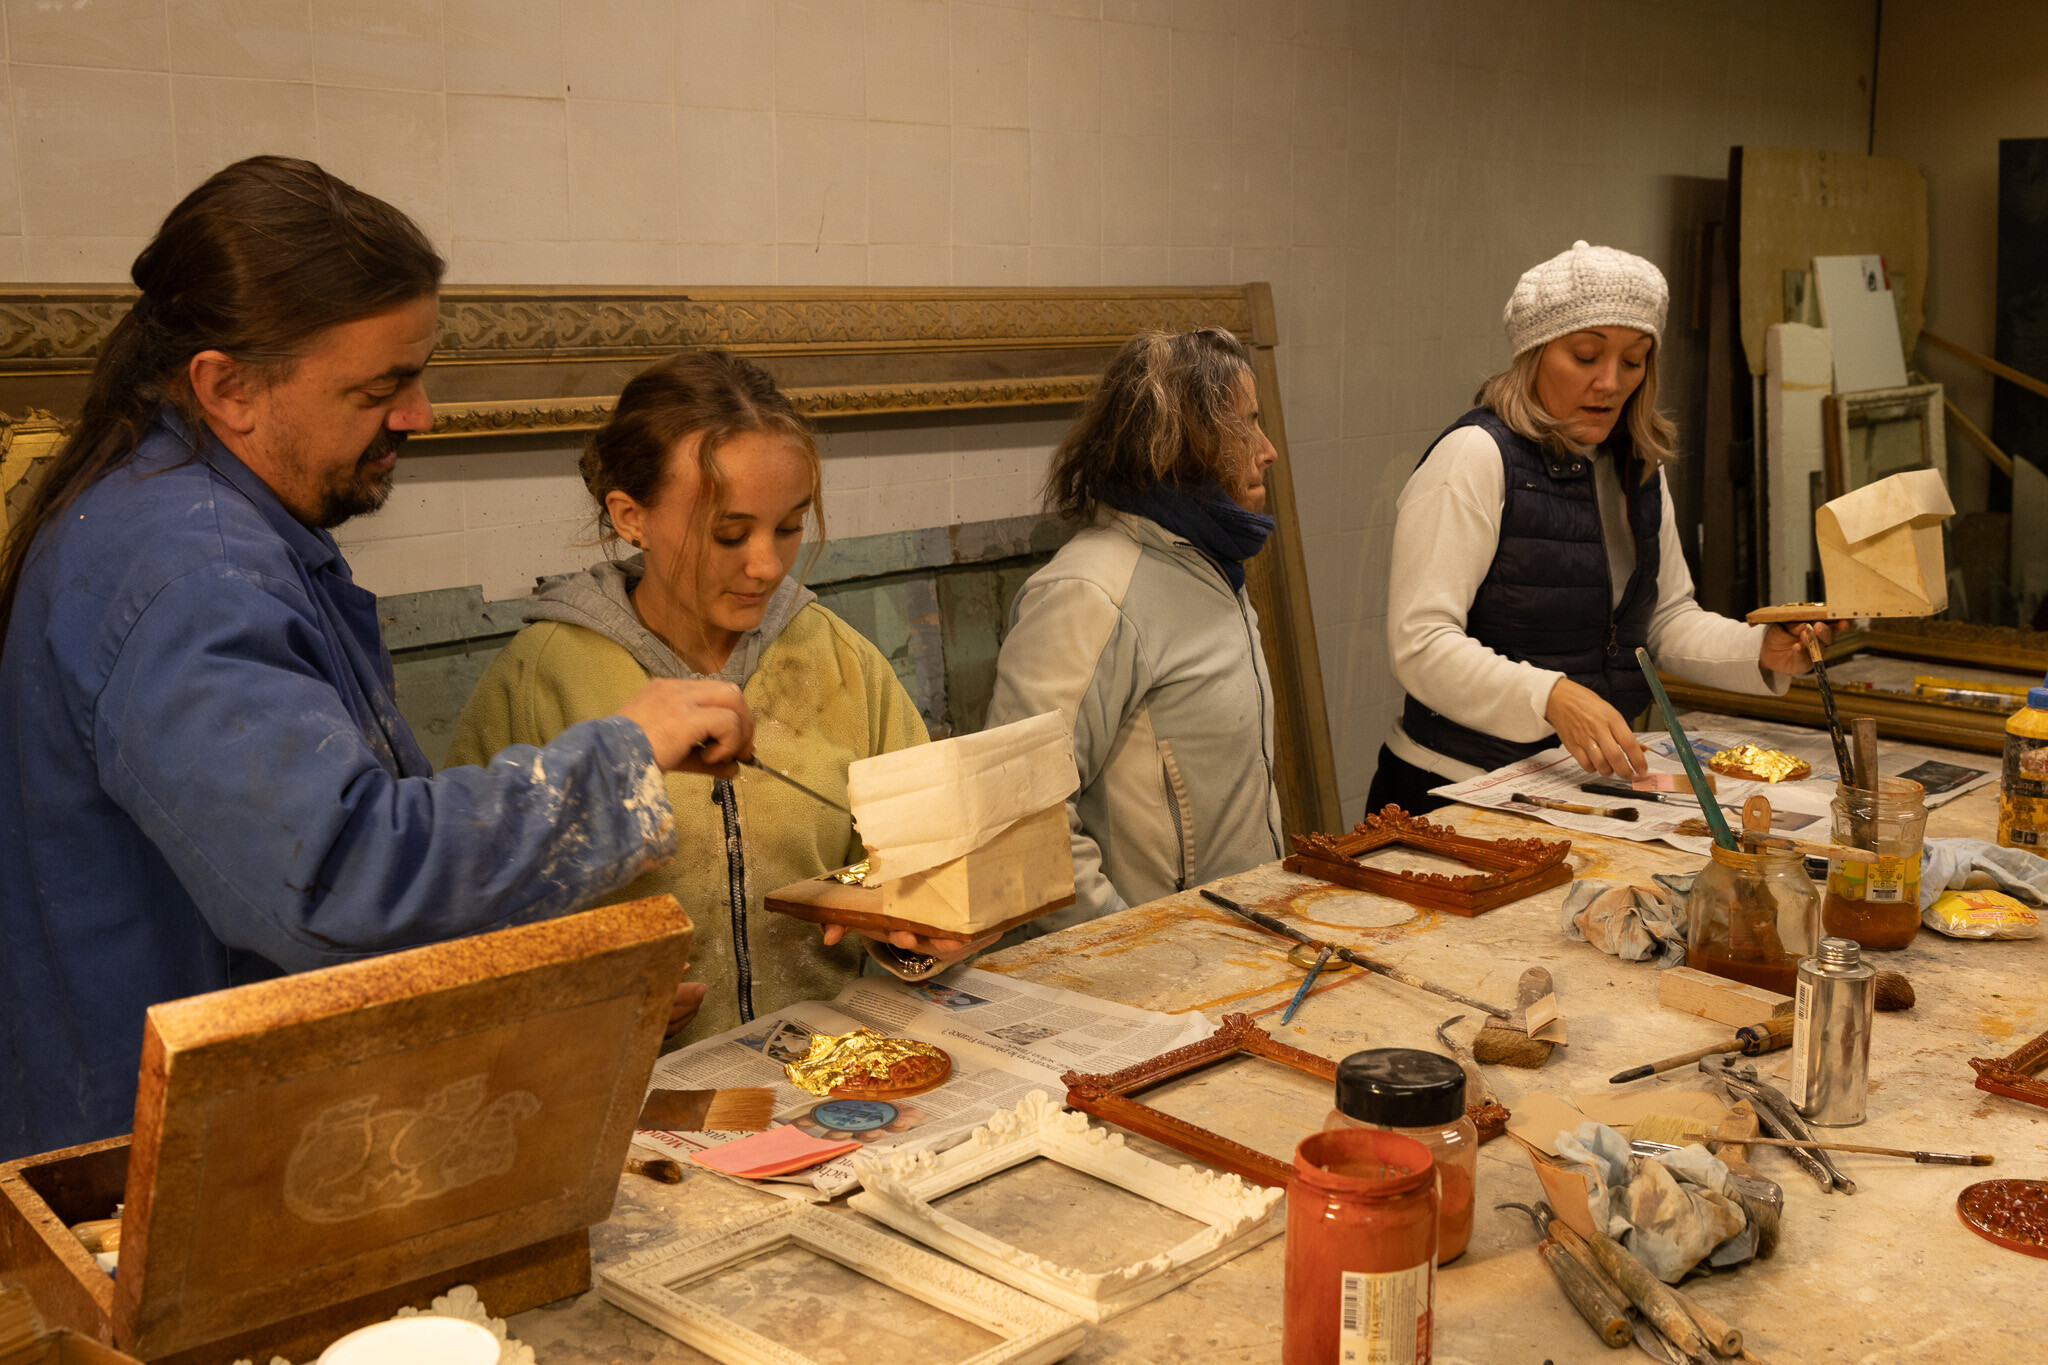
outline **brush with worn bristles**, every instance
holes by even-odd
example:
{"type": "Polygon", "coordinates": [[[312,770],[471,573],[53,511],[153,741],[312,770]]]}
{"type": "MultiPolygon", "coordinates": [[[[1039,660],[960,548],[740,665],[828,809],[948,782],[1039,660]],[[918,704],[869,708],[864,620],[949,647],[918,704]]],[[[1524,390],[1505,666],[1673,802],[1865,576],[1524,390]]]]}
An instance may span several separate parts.
{"type": "Polygon", "coordinates": [[[1903,1157],[1921,1164],[1987,1166],[1995,1163],[1991,1154],[1949,1153],[1858,1144],[1790,1139],[1779,1139],[1730,1134],[1723,1137],[1716,1123],[1691,1116],[1664,1114],[1643,1115],[1630,1129],[1631,1141],[1679,1146],[1700,1142],[1724,1140],[1739,1145],[1801,1148],[1903,1157]]]}

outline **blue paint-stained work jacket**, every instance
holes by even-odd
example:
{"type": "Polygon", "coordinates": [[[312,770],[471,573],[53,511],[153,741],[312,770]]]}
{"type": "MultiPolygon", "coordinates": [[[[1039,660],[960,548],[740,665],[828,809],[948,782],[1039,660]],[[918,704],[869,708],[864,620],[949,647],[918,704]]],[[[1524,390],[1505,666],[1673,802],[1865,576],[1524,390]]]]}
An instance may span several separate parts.
{"type": "Polygon", "coordinates": [[[177,418],[166,408],[128,465],[101,479],[38,536],[0,656],[0,1160],[130,1130],[145,1009],[156,1002],[571,912],[626,883],[673,851],[673,816],[643,731],[617,716],[574,725],[546,747],[513,746],[489,764],[433,774],[393,701],[392,663],[381,642],[373,595],[355,585],[330,536],[297,523],[261,480],[209,435],[195,460],[177,418]]]}

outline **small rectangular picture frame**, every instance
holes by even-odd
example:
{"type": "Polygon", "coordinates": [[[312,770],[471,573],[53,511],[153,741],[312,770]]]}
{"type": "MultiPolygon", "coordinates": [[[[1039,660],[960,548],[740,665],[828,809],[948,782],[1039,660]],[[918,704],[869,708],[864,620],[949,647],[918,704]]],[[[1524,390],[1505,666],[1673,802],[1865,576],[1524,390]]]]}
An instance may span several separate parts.
{"type": "Polygon", "coordinates": [[[1263,1058],[1334,1084],[1337,1065],[1332,1061],[1276,1041],[1247,1014],[1226,1014],[1215,1035],[1107,1075],[1067,1072],[1060,1078],[1068,1086],[1067,1105],[1163,1144],[1260,1185],[1284,1189],[1292,1177],[1292,1165],[1138,1102],[1129,1096],[1183,1074],[1244,1054],[1263,1058]]]}
{"type": "Polygon", "coordinates": [[[1970,1058],[1968,1063],[1976,1073],[1975,1088],[2048,1109],[2048,1083],[2039,1074],[2048,1064],[2048,1033],[2042,1033],[2012,1053],[2000,1058],[1970,1058]]]}
{"type": "Polygon", "coordinates": [[[1003,1339],[962,1365],[1050,1365],[1080,1346],[1087,1329],[1081,1319],[972,1270],[881,1233],[848,1216],[827,1213],[807,1204],[789,1203],[689,1234],[598,1269],[600,1295],[607,1301],[727,1365],[816,1365],[812,1358],[746,1328],[689,1297],[688,1287],[753,1257],[793,1244],[985,1330],[1003,1339]]]}
{"type": "Polygon", "coordinates": [[[1089,1123],[1086,1113],[1068,1111],[1041,1091],[1033,1091],[1014,1110],[1000,1111],[962,1143],[942,1153],[863,1152],[852,1158],[865,1188],[849,1199],[849,1206],[959,1261],[1045,1301],[1098,1323],[1142,1305],[1284,1231],[1283,1190],[1248,1184],[1237,1175],[1166,1164],[1130,1150],[1121,1134],[1089,1123]],[[1024,1251],[941,1211],[931,1202],[1040,1156],[1105,1182],[1204,1224],[1203,1228],[1168,1250],[1107,1271],[1085,1272],[1024,1251]]]}
{"type": "Polygon", "coordinates": [[[1451,826],[1434,824],[1392,805],[1367,816],[1349,834],[1292,836],[1293,854],[1282,860],[1284,870],[1424,907],[1470,917],[1572,880],[1569,840],[1481,839],[1460,834],[1451,826]],[[1356,861],[1369,853],[1392,847],[1408,848],[1471,867],[1474,875],[1459,876],[1369,867],[1356,861]]]}

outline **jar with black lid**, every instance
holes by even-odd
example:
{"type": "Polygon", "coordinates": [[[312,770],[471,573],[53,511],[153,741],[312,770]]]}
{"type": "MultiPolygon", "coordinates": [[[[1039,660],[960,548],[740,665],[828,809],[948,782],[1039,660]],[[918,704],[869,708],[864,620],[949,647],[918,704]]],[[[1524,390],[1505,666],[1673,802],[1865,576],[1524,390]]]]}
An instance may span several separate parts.
{"type": "Polygon", "coordinates": [[[1466,1250],[1473,1224],[1478,1133],[1465,1108],[1466,1077],[1458,1062],[1441,1054],[1417,1049],[1383,1048],[1350,1053],[1336,1068],[1335,1105],[1324,1125],[1325,1130],[1349,1127],[1383,1130],[1415,1139],[1430,1148],[1439,1172],[1440,1192],[1437,1264],[1448,1263],[1466,1250]]]}

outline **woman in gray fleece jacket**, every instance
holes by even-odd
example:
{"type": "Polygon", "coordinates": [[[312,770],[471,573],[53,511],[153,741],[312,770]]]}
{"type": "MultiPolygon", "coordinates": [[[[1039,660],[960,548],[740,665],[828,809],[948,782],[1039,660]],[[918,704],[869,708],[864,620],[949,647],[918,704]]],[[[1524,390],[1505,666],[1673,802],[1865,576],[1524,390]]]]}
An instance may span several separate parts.
{"type": "Polygon", "coordinates": [[[1058,709],[1070,724],[1081,786],[1069,802],[1077,900],[1072,908],[1034,921],[1028,929],[1045,933],[1248,869],[1282,856],[1281,817],[1273,779],[1273,697],[1242,567],[1271,534],[1263,478],[1277,454],[1261,428],[1249,353],[1232,333],[1212,328],[1177,334],[1143,333],[1123,347],[1052,460],[1047,504],[1086,526],[1019,592],[1001,651],[989,722],[993,726],[1058,709]]]}

